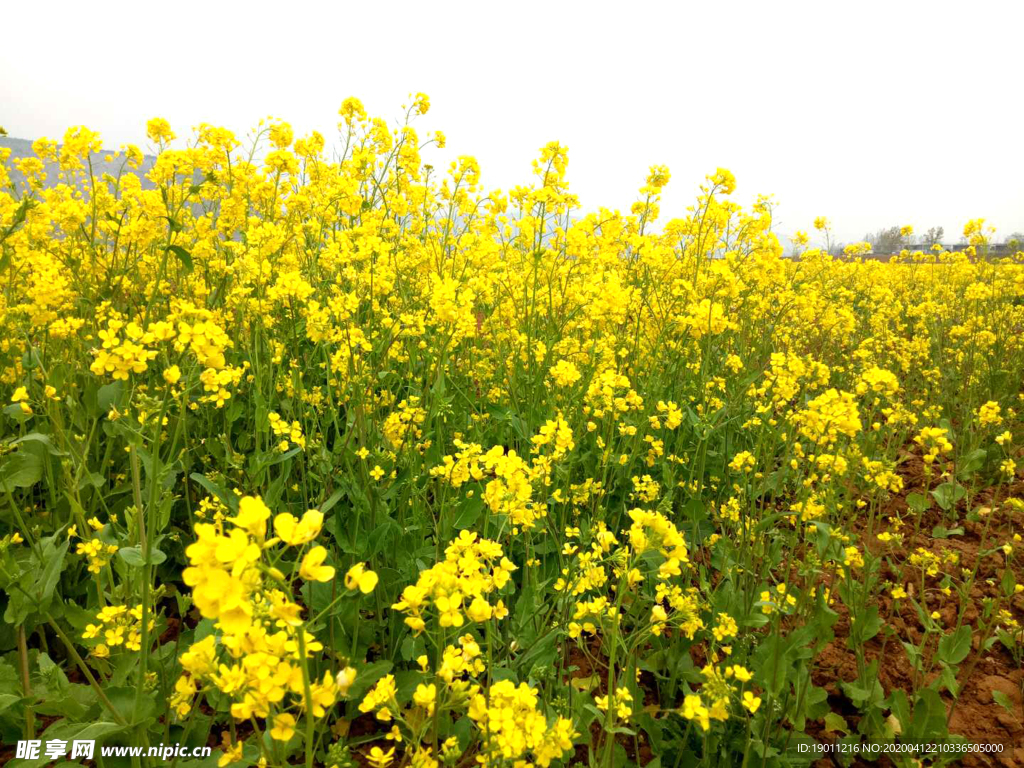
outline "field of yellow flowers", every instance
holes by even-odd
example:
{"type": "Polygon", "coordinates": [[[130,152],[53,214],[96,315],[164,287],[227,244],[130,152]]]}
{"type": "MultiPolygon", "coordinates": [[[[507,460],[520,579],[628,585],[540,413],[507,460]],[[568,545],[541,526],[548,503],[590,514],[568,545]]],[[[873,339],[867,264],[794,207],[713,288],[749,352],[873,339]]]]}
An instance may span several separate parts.
{"type": "Polygon", "coordinates": [[[147,123],[156,163],[141,176],[142,151],[129,146],[111,160],[121,173],[94,174],[90,160],[102,141],[85,127],[33,144],[36,156],[0,165],[0,510],[0,755],[25,768],[53,761],[13,757],[13,741],[95,739],[99,744],[213,746],[209,758],[109,758],[98,765],[251,766],[789,766],[815,762],[814,744],[910,744],[885,759],[899,765],[961,763],[1024,765],[1021,442],[1024,438],[1024,259],[987,259],[988,231],[980,219],[966,224],[967,252],[905,252],[888,264],[864,259],[860,244],[839,259],[813,248],[783,259],[767,197],[746,210],[729,200],[737,181],[723,168],[710,175],[681,219],[658,211],[669,169],[653,166],[630,211],[577,214],[562,145],[542,147],[530,183],[503,193],[484,189],[476,160],[462,155],[442,170],[423,163],[420,151],[444,147],[444,134],[414,128],[430,103],[417,94],[396,127],[345,100],[335,151],[318,132],[299,139],[287,123],[266,121],[243,143],[227,130],[202,124],[186,140],[160,118],[147,123]]]}

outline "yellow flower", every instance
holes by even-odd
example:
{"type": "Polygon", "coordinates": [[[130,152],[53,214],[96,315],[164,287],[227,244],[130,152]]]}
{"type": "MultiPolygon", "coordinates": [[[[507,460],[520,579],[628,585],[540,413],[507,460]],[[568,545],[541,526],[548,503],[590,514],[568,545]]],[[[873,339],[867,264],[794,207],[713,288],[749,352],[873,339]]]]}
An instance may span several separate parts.
{"type": "Polygon", "coordinates": [[[351,591],[358,590],[364,594],[369,594],[376,586],[378,582],[378,576],[374,571],[366,569],[364,563],[360,562],[352,566],[347,572],[345,576],[345,587],[351,591]]]}
{"type": "Polygon", "coordinates": [[[473,622],[481,622],[486,621],[492,617],[492,608],[488,602],[481,597],[477,595],[465,611],[467,615],[473,622]]]}
{"type": "Polygon", "coordinates": [[[433,716],[436,699],[437,689],[436,685],[432,683],[428,685],[420,683],[417,687],[413,695],[413,700],[416,705],[427,710],[428,716],[433,716]]]}
{"type": "Polygon", "coordinates": [[[750,691],[744,691],[742,701],[742,705],[752,714],[756,712],[760,706],[761,702],[761,698],[756,696],[750,691]]]}
{"type": "Polygon", "coordinates": [[[366,117],[366,112],[361,101],[354,97],[349,97],[344,100],[338,113],[344,118],[346,124],[351,127],[354,121],[359,120],[364,120],[366,117]]]}
{"type": "Polygon", "coordinates": [[[313,540],[320,532],[323,520],[323,515],[319,510],[311,509],[304,514],[301,520],[296,519],[291,513],[281,513],[274,517],[274,530],[276,535],[289,546],[300,546],[313,540]]]}
{"type": "Polygon", "coordinates": [[[386,753],[380,747],[374,746],[367,756],[367,760],[373,768],[387,768],[393,761],[393,756],[395,751],[394,747],[390,748],[386,753]]]}
{"type": "Polygon", "coordinates": [[[728,466],[735,471],[742,472],[750,471],[754,467],[755,462],[753,455],[748,451],[742,451],[735,455],[728,466]]]}
{"type": "Polygon", "coordinates": [[[169,384],[174,385],[181,379],[181,372],[179,366],[173,365],[164,370],[163,375],[164,380],[169,384]]]}
{"type": "Polygon", "coordinates": [[[738,624],[729,614],[721,613],[718,616],[719,623],[714,627],[713,632],[715,639],[721,642],[737,635],[738,629],[738,624]]]}
{"type": "Polygon", "coordinates": [[[280,741],[287,741],[294,735],[296,720],[294,716],[288,713],[281,713],[276,715],[273,721],[273,726],[270,731],[270,734],[273,739],[280,741]]]}
{"type": "Polygon", "coordinates": [[[22,412],[28,415],[32,414],[33,412],[27,401],[29,399],[26,386],[19,386],[14,392],[11,398],[11,402],[19,404],[22,412]]]}
{"type": "Polygon", "coordinates": [[[704,732],[710,729],[710,711],[703,704],[700,695],[687,695],[684,699],[684,703],[681,715],[688,720],[696,720],[704,732]]]}
{"type": "Polygon", "coordinates": [[[426,114],[430,106],[430,101],[428,96],[421,92],[415,94],[413,105],[413,108],[419,116],[426,114]]]}
{"type": "Polygon", "coordinates": [[[146,129],[147,137],[152,141],[158,144],[172,142],[176,135],[172,131],[169,122],[163,118],[158,117],[148,120],[146,129]]]}
{"type": "Polygon", "coordinates": [[[241,761],[243,754],[243,742],[238,742],[225,750],[218,760],[218,768],[224,768],[233,763],[241,761]]]}
{"type": "Polygon", "coordinates": [[[266,533],[266,524],[271,514],[269,508],[265,505],[260,497],[244,496],[239,501],[239,511],[237,517],[231,518],[233,522],[256,538],[262,540],[266,533]]]}
{"type": "Polygon", "coordinates": [[[348,695],[348,691],[357,676],[357,672],[354,668],[349,666],[339,671],[335,678],[335,683],[340,696],[345,697],[348,695]]]}
{"type": "Polygon", "coordinates": [[[731,668],[733,674],[738,681],[743,682],[749,682],[752,678],[751,672],[744,667],[737,665],[731,668]]]}
{"type": "Polygon", "coordinates": [[[334,567],[322,565],[327,555],[327,550],[322,546],[315,546],[303,558],[299,572],[300,577],[307,581],[328,582],[334,578],[335,571],[334,567]]]}
{"type": "Polygon", "coordinates": [[[560,387],[567,387],[572,385],[579,381],[581,377],[579,370],[572,362],[565,360],[561,360],[550,369],[550,375],[555,384],[560,387]]]}

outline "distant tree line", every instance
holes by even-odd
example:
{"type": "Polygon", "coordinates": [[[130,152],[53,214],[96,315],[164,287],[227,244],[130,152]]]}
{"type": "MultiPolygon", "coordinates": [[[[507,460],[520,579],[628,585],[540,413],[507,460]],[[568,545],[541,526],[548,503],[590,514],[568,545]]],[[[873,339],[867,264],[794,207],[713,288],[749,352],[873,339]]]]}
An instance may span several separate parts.
{"type": "MultiPolygon", "coordinates": [[[[890,254],[897,253],[905,248],[916,248],[927,249],[933,245],[943,243],[945,232],[942,226],[932,226],[922,235],[918,236],[905,234],[905,228],[895,225],[865,235],[864,240],[871,243],[873,252],[877,254],[890,254]]],[[[1004,242],[1006,249],[1012,253],[1024,249],[1024,232],[1015,232],[1007,237],[1004,242]]],[[[958,239],[963,242],[963,237],[958,239]]]]}

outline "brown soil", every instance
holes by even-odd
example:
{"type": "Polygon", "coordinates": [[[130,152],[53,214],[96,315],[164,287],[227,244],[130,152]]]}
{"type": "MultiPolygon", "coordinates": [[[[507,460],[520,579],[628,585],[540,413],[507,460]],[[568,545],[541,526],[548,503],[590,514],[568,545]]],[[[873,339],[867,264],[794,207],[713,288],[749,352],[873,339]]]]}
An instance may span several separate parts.
{"type": "MultiPolygon", "coordinates": [[[[900,466],[906,489],[890,501],[875,524],[874,535],[889,528],[885,519],[892,517],[903,519],[903,545],[885,544],[867,533],[868,520],[862,520],[853,528],[864,546],[876,554],[888,554],[889,560],[883,562],[881,578],[897,581],[889,561],[904,562],[918,547],[940,555],[953,550],[961,560],[954,568],[979,569],[976,583],[963,607],[955,590],[947,597],[934,590],[943,575],[927,578],[928,607],[940,612],[942,626],[954,627],[962,609],[962,623],[978,628],[984,599],[997,597],[1005,560],[1001,553],[987,555],[979,560],[979,554],[1011,540],[1014,533],[1024,533],[1024,516],[1000,503],[1010,496],[1024,498],[1024,483],[1018,482],[1002,489],[997,500],[990,489],[960,503],[951,515],[934,506],[922,515],[919,532],[915,534],[916,513],[907,506],[906,497],[913,492],[928,495],[923,463],[914,455],[900,466]],[[934,526],[963,527],[963,534],[938,539],[932,535],[934,526]],[[966,521],[969,512],[980,507],[992,509],[981,522],[966,521]]],[[[966,755],[960,765],[1024,767],[1024,710],[1022,706],[1024,672],[999,642],[979,655],[980,634],[975,633],[971,655],[960,666],[957,682],[961,690],[957,701],[944,691],[950,731],[979,744],[1001,744],[1005,748],[1000,755],[966,755]],[[1002,691],[1016,709],[1012,714],[993,699],[992,691],[1002,691]]],[[[878,676],[886,695],[899,688],[911,694],[915,685],[914,670],[900,641],[920,644],[923,630],[918,615],[907,599],[895,602],[886,594],[876,600],[880,613],[897,636],[886,641],[881,633],[865,645],[865,656],[869,661],[880,659],[878,676]]],[[[833,608],[841,615],[834,628],[837,637],[820,652],[812,680],[827,690],[832,708],[854,730],[860,717],[840,689],[839,681],[854,681],[857,676],[855,655],[846,645],[849,628],[847,608],[837,601],[833,608]]],[[[1009,607],[1018,618],[1024,610],[1024,593],[1012,597],[1009,607]]],[[[816,738],[827,741],[836,738],[824,734],[823,722],[808,728],[816,738]]],[[[1013,571],[1018,583],[1024,583],[1024,564],[1019,557],[1013,571]]],[[[925,650],[926,657],[936,649],[932,644],[925,650]]]]}

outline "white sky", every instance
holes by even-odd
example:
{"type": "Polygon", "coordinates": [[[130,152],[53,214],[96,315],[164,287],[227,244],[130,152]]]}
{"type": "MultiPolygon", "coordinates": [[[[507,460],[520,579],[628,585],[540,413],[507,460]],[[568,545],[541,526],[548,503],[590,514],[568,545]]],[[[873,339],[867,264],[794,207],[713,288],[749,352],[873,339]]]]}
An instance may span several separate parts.
{"type": "Polygon", "coordinates": [[[661,220],[683,214],[703,176],[721,165],[735,172],[740,203],[762,192],[776,195],[779,234],[810,229],[814,215],[828,215],[840,240],[850,241],[890,224],[912,224],[919,235],[932,225],[944,225],[947,243],[958,241],[965,220],[984,215],[1002,236],[1024,229],[1024,154],[1021,150],[1024,4],[1016,0],[993,2],[679,2],[671,3],[467,2],[278,2],[73,2],[66,5],[40,0],[5,5],[0,50],[0,122],[14,138],[60,137],[68,125],[85,124],[103,134],[107,148],[131,141],[145,147],[145,120],[165,116],[181,138],[201,121],[228,126],[241,137],[264,115],[287,119],[300,135],[316,128],[333,140],[340,101],[351,94],[362,99],[370,113],[396,119],[409,92],[423,91],[431,97],[432,111],[417,123],[421,136],[431,128],[445,131],[449,147],[427,158],[440,167],[461,153],[478,157],[486,186],[506,188],[530,180],[530,162],[541,145],[555,138],[568,146],[570,183],[587,210],[602,205],[626,210],[652,163],[665,163],[672,171],[661,220]]]}

